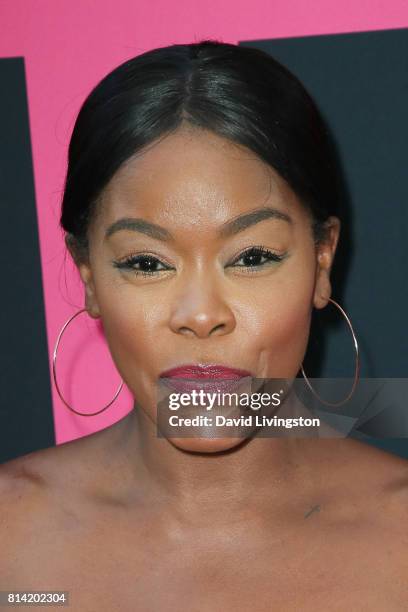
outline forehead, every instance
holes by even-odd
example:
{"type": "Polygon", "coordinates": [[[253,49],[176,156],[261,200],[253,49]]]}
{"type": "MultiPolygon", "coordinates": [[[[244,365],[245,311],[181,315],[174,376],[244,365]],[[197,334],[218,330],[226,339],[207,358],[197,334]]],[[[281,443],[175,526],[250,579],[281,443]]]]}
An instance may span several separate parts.
{"type": "Polygon", "coordinates": [[[193,219],[201,223],[222,223],[230,216],[271,203],[290,214],[301,213],[301,207],[294,193],[273,168],[264,162],[250,150],[213,133],[193,127],[184,127],[151,144],[122,165],[103,192],[98,222],[105,226],[124,216],[138,215],[155,222],[185,225],[193,219]]]}

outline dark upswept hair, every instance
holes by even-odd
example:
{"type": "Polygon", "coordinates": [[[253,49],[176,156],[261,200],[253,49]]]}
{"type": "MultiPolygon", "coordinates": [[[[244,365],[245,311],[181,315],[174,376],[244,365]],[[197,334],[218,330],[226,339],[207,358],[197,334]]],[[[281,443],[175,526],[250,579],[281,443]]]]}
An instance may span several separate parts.
{"type": "Polygon", "coordinates": [[[207,130],[246,147],[277,171],[286,181],[310,212],[315,240],[319,241],[324,235],[324,223],[330,215],[337,214],[337,177],[335,157],[327,128],[312,98],[298,79],[287,69],[265,52],[258,49],[210,40],[189,44],[176,44],[151,50],[126,61],[104,77],[90,93],[81,107],[71,136],[60,223],[74,249],[84,254],[88,252],[88,226],[103,190],[120,166],[146,146],[174,131],[185,123],[207,130]]]}

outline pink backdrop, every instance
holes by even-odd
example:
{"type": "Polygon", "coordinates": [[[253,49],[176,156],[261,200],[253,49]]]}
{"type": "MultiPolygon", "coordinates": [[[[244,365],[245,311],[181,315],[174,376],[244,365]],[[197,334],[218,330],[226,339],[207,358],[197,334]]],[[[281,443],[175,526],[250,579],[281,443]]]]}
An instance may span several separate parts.
{"type": "MultiPolygon", "coordinates": [[[[82,102],[93,86],[109,71],[127,59],[155,47],[176,43],[185,43],[211,38],[234,43],[244,40],[339,33],[408,27],[408,0],[262,0],[186,1],[157,0],[153,3],[143,0],[2,0],[0,7],[0,57],[24,56],[25,60],[35,184],[51,377],[54,343],[64,322],[83,305],[82,285],[70,260],[64,258],[65,248],[58,221],[69,138],[75,117],[82,102]]],[[[80,411],[96,411],[111,400],[121,380],[92,321],[84,314],[75,319],[64,338],[58,363],[58,379],[68,400],[80,411]]],[[[89,418],[73,415],[63,404],[52,386],[56,442],[60,443],[88,434],[108,426],[125,416],[133,406],[132,398],[125,386],[116,402],[103,414],[89,418]]]]}

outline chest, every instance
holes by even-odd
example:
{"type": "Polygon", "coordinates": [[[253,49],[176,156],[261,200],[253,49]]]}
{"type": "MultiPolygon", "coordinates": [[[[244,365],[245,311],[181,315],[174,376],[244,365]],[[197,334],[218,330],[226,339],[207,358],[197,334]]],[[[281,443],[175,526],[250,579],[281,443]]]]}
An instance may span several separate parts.
{"type": "Polygon", "coordinates": [[[141,531],[126,532],[111,525],[109,530],[94,530],[87,535],[83,533],[42,532],[20,551],[18,564],[10,566],[9,583],[1,585],[1,589],[64,590],[69,592],[69,602],[73,612],[112,612],[116,610],[123,612],[165,612],[184,610],[203,612],[243,612],[250,609],[259,612],[274,610],[290,611],[364,609],[372,611],[406,610],[408,606],[408,581],[401,580],[400,556],[390,554],[390,550],[356,535],[352,538],[330,534],[315,535],[314,539],[277,537],[261,542],[248,540],[220,546],[214,540],[204,543],[198,537],[196,542],[164,541],[141,531]]]}

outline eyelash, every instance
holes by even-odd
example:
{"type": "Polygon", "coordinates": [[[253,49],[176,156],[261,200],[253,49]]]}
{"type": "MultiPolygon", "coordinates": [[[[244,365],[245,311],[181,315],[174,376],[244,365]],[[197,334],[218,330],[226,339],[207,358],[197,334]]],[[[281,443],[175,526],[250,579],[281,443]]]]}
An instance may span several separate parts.
{"type": "MultiPolygon", "coordinates": [[[[120,269],[131,270],[135,275],[152,276],[158,273],[169,270],[170,268],[153,271],[152,270],[148,271],[136,270],[134,267],[135,264],[140,264],[140,262],[157,262],[162,263],[158,258],[147,254],[138,254],[136,255],[130,255],[123,260],[115,261],[113,263],[114,267],[120,269]]],[[[239,265],[237,267],[250,269],[254,267],[258,269],[272,262],[277,263],[281,262],[286,257],[286,253],[280,255],[263,246],[253,246],[240,253],[233,263],[235,263],[244,257],[251,255],[266,257],[268,261],[252,266],[239,265]]]]}

